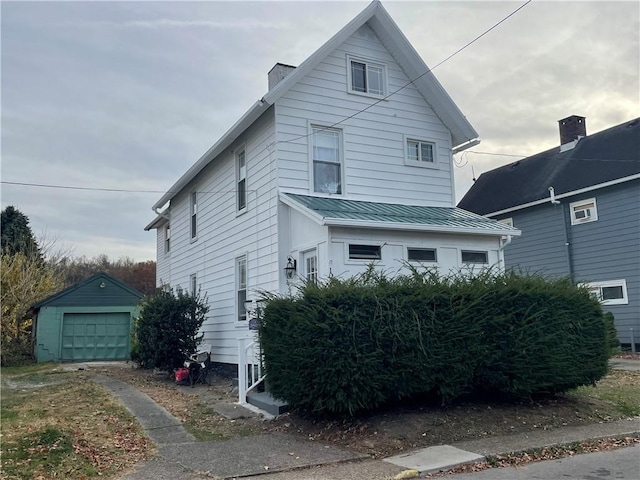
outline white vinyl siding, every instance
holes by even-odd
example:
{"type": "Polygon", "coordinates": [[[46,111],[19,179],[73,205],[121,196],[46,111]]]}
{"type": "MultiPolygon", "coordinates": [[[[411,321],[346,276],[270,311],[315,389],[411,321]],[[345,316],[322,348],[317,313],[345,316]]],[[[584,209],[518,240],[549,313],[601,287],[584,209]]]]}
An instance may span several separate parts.
{"type": "Polygon", "coordinates": [[[331,126],[339,121],[342,134],[342,193],[352,199],[396,203],[425,203],[435,206],[453,206],[455,202],[452,175],[451,134],[412,84],[408,86],[384,101],[346,121],[346,118],[363,109],[371,106],[372,100],[366,96],[349,94],[344,87],[347,81],[345,58],[347,53],[356,58],[377,58],[386,65],[389,91],[394,91],[409,83],[408,78],[369,27],[365,25],[276,102],[278,185],[281,189],[302,194],[314,194],[313,171],[309,166],[311,125],[331,126]],[[414,168],[406,164],[406,137],[435,143],[433,168],[414,168]]]}

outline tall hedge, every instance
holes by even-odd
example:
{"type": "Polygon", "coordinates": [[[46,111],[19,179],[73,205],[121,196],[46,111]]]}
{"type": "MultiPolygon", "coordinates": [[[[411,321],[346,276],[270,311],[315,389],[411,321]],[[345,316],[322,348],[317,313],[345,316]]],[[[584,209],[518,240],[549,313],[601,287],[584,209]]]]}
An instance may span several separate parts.
{"type": "Polygon", "coordinates": [[[573,286],[568,279],[548,280],[541,277],[485,272],[478,275],[443,278],[428,272],[390,279],[370,269],[366,274],[347,280],[333,278],[319,285],[308,283],[294,296],[267,298],[260,336],[271,393],[293,405],[319,412],[356,412],[370,410],[389,402],[420,395],[434,395],[447,402],[465,395],[497,395],[507,398],[519,398],[547,392],[556,393],[594,382],[606,374],[609,351],[609,328],[599,304],[583,289],[573,286]]]}

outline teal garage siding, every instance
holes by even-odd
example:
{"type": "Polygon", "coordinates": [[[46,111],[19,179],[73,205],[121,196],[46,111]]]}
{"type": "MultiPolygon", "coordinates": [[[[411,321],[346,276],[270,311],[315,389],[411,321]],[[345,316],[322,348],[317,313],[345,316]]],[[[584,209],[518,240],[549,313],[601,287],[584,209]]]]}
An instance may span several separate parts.
{"type": "Polygon", "coordinates": [[[142,294],[109,275],[101,273],[53,295],[31,307],[34,314],[35,327],[35,355],[38,362],[61,361],[125,360],[130,358],[130,334],[134,318],[138,313],[138,307],[142,294]]]}

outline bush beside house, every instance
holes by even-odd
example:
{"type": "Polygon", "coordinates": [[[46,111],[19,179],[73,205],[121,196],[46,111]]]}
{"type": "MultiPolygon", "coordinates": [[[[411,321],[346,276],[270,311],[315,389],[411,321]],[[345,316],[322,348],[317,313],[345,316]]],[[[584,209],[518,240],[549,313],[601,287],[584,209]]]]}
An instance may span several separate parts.
{"type": "Polygon", "coordinates": [[[132,360],[136,361],[142,368],[154,368],[164,371],[170,372],[182,366],[187,355],[195,352],[202,338],[199,331],[205,319],[209,308],[205,299],[198,294],[190,294],[181,290],[176,293],[161,291],[155,295],[144,298],[140,305],[140,316],[135,319],[132,337],[132,360]]]}
{"type": "Polygon", "coordinates": [[[608,368],[611,329],[598,303],[583,289],[573,286],[569,280],[548,280],[540,277],[486,272],[473,276],[444,278],[428,272],[390,279],[370,269],[366,274],[347,280],[332,278],[322,285],[307,283],[295,297],[268,297],[260,332],[271,393],[293,405],[319,412],[347,412],[351,414],[376,408],[390,402],[423,395],[438,396],[443,403],[465,396],[497,396],[503,398],[520,398],[546,393],[559,393],[581,385],[591,384],[604,376],[608,368]]]}

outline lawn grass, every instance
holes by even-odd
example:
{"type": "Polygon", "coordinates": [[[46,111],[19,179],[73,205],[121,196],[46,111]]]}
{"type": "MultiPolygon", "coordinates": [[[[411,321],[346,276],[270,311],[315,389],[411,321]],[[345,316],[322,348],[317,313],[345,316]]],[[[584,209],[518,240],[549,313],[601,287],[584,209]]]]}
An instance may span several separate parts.
{"type": "Polygon", "coordinates": [[[598,401],[607,406],[610,413],[614,416],[623,416],[630,417],[640,415],[640,371],[634,371],[612,370],[609,374],[602,379],[594,386],[585,386],[579,387],[567,394],[568,397],[590,399],[594,401],[598,401]]]}
{"type": "Polygon", "coordinates": [[[26,479],[63,478],[71,480],[96,477],[107,478],[130,467],[150,454],[151,447],[132,415],[100,386],[92,382],[88,373],[79,371],[67,371],[55,364],[42,364],[19,367],[3,368],[0,375],[1,388],[1,479],[26,479]]]}

